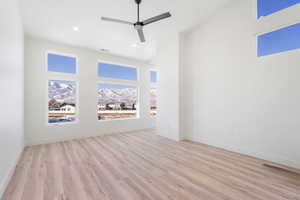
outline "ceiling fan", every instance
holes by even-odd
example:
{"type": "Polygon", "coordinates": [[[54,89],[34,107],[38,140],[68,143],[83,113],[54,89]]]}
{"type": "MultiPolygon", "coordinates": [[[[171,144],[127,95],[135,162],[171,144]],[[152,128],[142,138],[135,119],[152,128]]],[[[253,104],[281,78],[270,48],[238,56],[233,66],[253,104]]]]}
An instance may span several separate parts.
{"type": "Polygon", "coordinates": [[[135,2],[137,5],[137,21],[136,23],[128,22],[128,21],[111,18],[105,17],[101,17],[102,20],[118,23],[124,24],[133,25],[134,27],[137,31],[141,42],[146,42],[143,30],[143,27],[146,25],[159,21],[172,16],[171,15],[169,12],[167,12],[162,14],[154,17],[152,17],[143,21],[140,21],[140,11],[139,7],[141,3],[142,0],[135,0],[135,2]]]}

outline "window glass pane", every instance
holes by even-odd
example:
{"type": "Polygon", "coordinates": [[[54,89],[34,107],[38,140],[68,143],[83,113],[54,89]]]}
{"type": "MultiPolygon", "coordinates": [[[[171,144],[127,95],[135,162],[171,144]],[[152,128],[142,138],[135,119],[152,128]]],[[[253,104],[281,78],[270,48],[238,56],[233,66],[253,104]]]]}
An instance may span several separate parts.
{"type": "Polygon", "coordinates": [[[157,89],[155,88],[151,88],[150,91],[150,114],[151,116],[155,116],[157,113],[157,89]]]}
{"type": "Polygon", "coordinates": [[[71,122],[75,121],[76,105],[76,82],[71,81],[49,80],[48,83],[48,122],[51,123],[60,123],[71,122]]]}
{"type": "Polygon", "coordinates": [[[98,119],[101,120],[115,119],[126,118],[137,118],[137,96],[138,90],[136,86],[121,85],[105,83],[99,83],[97,87],[98,87],[98,119]]]}
{"type": "Polygon", "coordinates": [[[125,80],[129,80],[136,81],[137,79],[137,69],[135,68],[117,65],[105,63],[98,63],[98,77],[108,78],[112,78],[125,80]]]}
{"type": "Polygon", "coordinates": [[[152,83],[156,83],[157,81],[157,72],[153,71],[150,71],[151,81],[152,83]]]}
{"type": "Polygon", "coordinates": [[[266,16],[276,12],[292,6],[298,3],[300,3],[300,0],[257,0],[258,18],[259,18],[262,16],[266,16]]]}
{"type": "Polygon", "coordinates": [[[258,36],[258,56],[263,56],[277,53],[300,48],[300,36],[299,38],[300,32],[300,24],[296,24],[279,30],[258,36]]]}
{"type": "Polygon", "coordinates": [[[76,74],[76,58],[72,57],[65,56],[48,53],[48,71],[51,72],[60,72],[65,73],[76,74]]]}

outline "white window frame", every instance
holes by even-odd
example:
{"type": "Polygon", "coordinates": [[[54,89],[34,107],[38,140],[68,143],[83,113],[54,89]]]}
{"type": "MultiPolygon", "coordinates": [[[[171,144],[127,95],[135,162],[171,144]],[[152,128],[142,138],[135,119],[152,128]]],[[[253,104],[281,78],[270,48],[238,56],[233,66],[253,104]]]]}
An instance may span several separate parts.
{"type": "Polygon", "coordinates": [[[45,58],[46,64],[45,66],[46,72],[50,74],[51,75],[59,75],[72,76],[70,77],[74,76],[77,76],[79,73],[78,60],[78,56],[77,56],[73,54],[65,53],[57,51],[47,50],[46,53],[45,58]],[[62,72],[54,72],[48,71],[48,54],[53,54],[61,56],[69,57],[77,59],[76,60],[76,69],[75,67],[76,73],[74,74],[62,72]]]}
{"type": "Polygon", "coordinates": [[[96,111],[97,121],[102,123],[103,122],[115,121],[124,120],[133,120],[140,119],[140,107],[141,109],[140,102],[141,98],[140,97],[141,93],[140,86],[141,82],[140,81],[140,71],[139,67],[133,65],[115,62],[110,61],[106,60],[99,60],[98,58],[96,65],[96,70],[97,68],[96,75],[96,80],[97,78],[96,87],[97,98],[96,101],[96,111]],[[136,113],[136,117],[130,118],[121,118],[102,120],[98,120],[98,111],[97,107],[98,103],[98,84],[100,84],[102,83],[106,84],[105,83],[118,85],[133,86],[137,88],[137,98],[136,113]],[[136,81],[120,79],[115,78],[111,78],[99,77],[98,74],[98,65],[99,63],[103,63],[121,66],[133,68],[135,68],[137,72],[137,79],[136,81]]]}
{"type": "MultiPolygon", "coordinates": [[[[280,13],[284,12],[288,12],[284,10],[294,9],[291,7],[297,6],[297,4],[295,4],[286,8],[279,10],[270,14],[266,16],[261,16],[258,18],[257,19],[258,15],[258,0],[252,0],[252,5],[253,13],[252,11],[254,18],[255,16],[255,19],[259,21],[259,22],[268,20],[270,18],[274,17],[276,15],[280,15],[280,13]]],[[[292,24],[295,23],[295,19],[293,22],[289,22],[288,24],[292,24]]],[[[298,24],[299,22],[298,18],[296,21],[298,21],[298,24]]],[[[280,26],[284,26],[286,25],[282,25],[280,26]]],[[[287,24],[286,22],[285,24],[287,24]]]]}
{"type": "Polygon", "coordinates": [[[49,126],[59,126],[70,125],[79,123],[79,86],[80,82],[78,76],[79,70],[78,64],[79,60],[78,56],[74,55],[75,54],[70,54],[59,52],[60,51],[47,50],[45,53],[45,68],[44,66],[46,77],[46,96],[45,100],[46,104],[45,109],[46,107],[46,121],[46,125],[49,126]],[[75,116],[75,121],[71,122],[67,122],[49,123],[49,117],[48,96],[49,86],[48,88],[49,81],[64,81],[75,82],[76,86],[76,97],[75,113],[74,118],[75,116]],[[53,54],[63,56],[71,57],[76,59],[76,72],[75,74],[60,72],[52,72],[48,71],[48,54],[53,54]]]}
{"type": "Polygon", "coordinates": [[[98,58],[97,63],[97,75],[96,73],[97,78],[99,78],[103,80],[123,82],[123,81],[125,82],[129,82],[134,84],[138,82],[140,82],[140,72],[139,67],[129,64],[119,63],[120,62],[115,62],[104,60],[99,60],[98,58]],[[133,68],[136,69],[137,73],[137,80],[127,80],[115,78],[111,78],[99,77],[98,74],[98,65],[99,63],[103,63],[107,64],[116,65],[123,67],[133,68]]]}
{"type": "MultiPolygon", "coordinates": [[[[156,69],[151,68],[150,70],[149,68],[149,74],[148,72],[149,77],[150,81],[149,79],[150,84],[150,90],[151,90],[151,88],[155,88],[157,91],[158,89],[159,73],[160,72],[156,69]],[[152,70],[154,72],[156,72],[156,83],[151,82],[151,74],[152,70]]],[[[150,112],[151,114],[151,109],[150,100],[151,100],[149,97],[149,107],[148,105],[149,112],[148,112],[150,116],[150,117],[155,118],[156,118],[157,114],[156,112],[156,115],[151,115],[150,112]]],[[[157,108],[156,111],[157,112],[158,112],[157,108]]],[[[151,91],[148,92],[150,93],[151,91]]]]}
{"type": "MultiPolygon", "coordinates": [[[[270,20],[275,16],[280,15],[280,12],[289,12],[284,10],[294,9],[292,7],[297,6],[295,5],[278,11],[266,16],[262,16],[259,18],[257,18],[258,15],[257,0],[252,0],[253,17],[257,20],[257,25],[253,34],[253,36],[252,45],[256,47],[254,48],[253,49],[253,53],[255,56],[256,60],[262,60],[270,56],[275,56],[273,55],[263,56],[259,57],[257,56],[258,38],[261,35],[275,31],[286,27],[294,25],[300,23],[300,20],[295,18],[292,20],[281,22],[271,26],[268,25],[270,20]]],[[[284,53],[288,53],[292,51],[287,51],[284,53]]]]}

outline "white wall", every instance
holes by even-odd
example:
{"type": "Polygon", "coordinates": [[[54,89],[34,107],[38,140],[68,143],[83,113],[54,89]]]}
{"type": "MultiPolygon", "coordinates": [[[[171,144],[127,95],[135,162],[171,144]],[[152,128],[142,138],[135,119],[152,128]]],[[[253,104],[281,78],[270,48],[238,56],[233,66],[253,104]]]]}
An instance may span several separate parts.
{"type": "Polygon", "coordinates": [[[181,35],[181,89],[181,126],[185,138],[243,153],[288,165],[300,168],[300,153],[299,149],[300,133],[300,77],[300,50],[296,50],[259,58],[256,57],[256,40],[255,33],[271,31],[275,26],[285,25],[299,21],[300,5],[295,6],[278,13],[257,21],[256,17],[254,1],[235,1],[222,9],[202,25],[186,33],[181,35]]]}
{"type": "Polygon", "coordinates": [[[0,100],[0,105],[1,109],[0,114],[0,199],[12,174],[18,159],[23,149],[23,33],[21,21],[18,8],[17,0],[7,0],[5,1],[1,1],[0,14],[0,91],[1,95],[0,100]]]}
{"type": "Polygon", "coordinates": [[[45,143],[84,137],[94,136],[113,133],[117,132],[151,128],[155,127],[155,119],[149,115],[150,83],[150,74],[149,70],[151,66],[141,62],[118,57],[101,54],[95,51],[90,50],[77,47],[68,46],[31,37],[25,37],[25,111],[26,115],[25,122],[25,137],[26,145],[45,143]],[[125,64],[139,67],[140,79],[139,85],[140,89],[140,118],[136,119],[104,121],[98,121],[97,116],[97,106],[96,102],[97,96],[96,88],[97,80],[97,60],[103,60],[111,62],[125,64]],[[45,55],[48,50],[61,53],[74,55],[78,57],[78,65],[79,97],[78,101],[79,107],[79,121],[73,124],[47,125],[47,78],[45,55]]]}
{"type": "Polygon", "coordinates": [[[158,91],[158,107],[157,126],[158,134],[165,137],[175,140],[180,140],[179,129],[179,65],[179,34],[167,34],[160,39],[160,44],[157,53],[157,55],[153,61],[159,70],[158,91]]]}

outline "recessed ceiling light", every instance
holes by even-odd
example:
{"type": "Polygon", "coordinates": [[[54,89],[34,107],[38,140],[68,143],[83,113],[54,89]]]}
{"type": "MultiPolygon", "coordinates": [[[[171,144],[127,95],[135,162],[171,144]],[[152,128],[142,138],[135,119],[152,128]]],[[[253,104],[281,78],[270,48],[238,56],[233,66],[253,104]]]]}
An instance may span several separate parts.
{"type": "Polygon", "coordinates": [[[77,27],[73,27],[74,32],[75,31],[79,31],[79,28],[77,27]]]}
{"type": "Polygon", "coordinates": [[[130,46],[134,47],[137,47],[137,44],[135,43],[130,46]]]}

